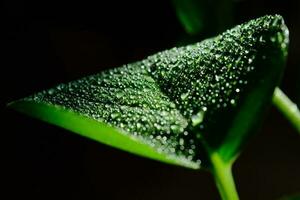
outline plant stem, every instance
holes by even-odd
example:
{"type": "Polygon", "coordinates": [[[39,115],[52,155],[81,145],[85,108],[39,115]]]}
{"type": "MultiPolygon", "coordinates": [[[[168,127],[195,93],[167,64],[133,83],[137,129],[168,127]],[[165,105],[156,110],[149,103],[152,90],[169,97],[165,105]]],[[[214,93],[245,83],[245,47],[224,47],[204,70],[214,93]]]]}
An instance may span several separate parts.
{"type": "Polygon", "coordinates": [[[210,154],[211,165],[212,164],[211,170],[214,176],[216,183],[218,189],[223,200],[239,200],[238,194],[235,185],[234,180],[232,174],[232,163],[225,163],[220,157],[218,153],[213,153],[210,154]]]}
{"type": "Polygon", "coordinates": [[[274,92],[273,97],[273,103],[277,108],[288,120],[297,130],[300,134],[300,112],[296,104],[294,103],[277,87],[274,92]]]}

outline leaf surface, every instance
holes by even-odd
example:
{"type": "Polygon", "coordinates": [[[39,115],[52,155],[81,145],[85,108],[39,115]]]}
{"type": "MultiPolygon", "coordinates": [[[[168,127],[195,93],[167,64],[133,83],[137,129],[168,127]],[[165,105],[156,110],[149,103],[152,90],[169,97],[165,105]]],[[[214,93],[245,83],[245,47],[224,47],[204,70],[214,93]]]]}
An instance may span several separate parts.
{"type": "Polygon", "coordinates": [[[157,53],[141,61],[103,72],[68,83],[59,85],[49,90],[42,91],[31,96],[12,103],[9,105],[22,112],[108,145],[140,155],[169,163],[192,168],[206,167],[209,165],[207,157],[208,153],[218,153],[224,162],[232,162],[240,152],[243,146],[261,119],[262,113],[268,108],[274,89],[280,80],[287,52],[288,38],[288,31],[281,17],[277,15],[262,17],[236,27],[216,37],[194,44],[157,53]]]}

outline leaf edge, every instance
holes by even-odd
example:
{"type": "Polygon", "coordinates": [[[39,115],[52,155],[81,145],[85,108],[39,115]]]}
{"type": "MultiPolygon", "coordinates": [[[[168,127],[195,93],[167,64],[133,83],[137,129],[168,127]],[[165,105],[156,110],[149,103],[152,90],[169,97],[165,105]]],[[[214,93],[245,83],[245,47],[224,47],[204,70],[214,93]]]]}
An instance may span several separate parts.
{"type": "Polygon", "coordinates": [[[126,133],[126,132],[111,126],[103,122],[92,119],[66,108],[61,106],[25,100],[19,100],[8,103],[6,106],[21,113],[36,119],[40,120],[67,130],[105,145],[137,155],[141,157],[147,158],[169,164],[196,170],[200,169],[199,164],[177,157],[174,155],[165,154],[156,150],[156,149],[148,144],[144,143],[137,138],[126,133]]]}

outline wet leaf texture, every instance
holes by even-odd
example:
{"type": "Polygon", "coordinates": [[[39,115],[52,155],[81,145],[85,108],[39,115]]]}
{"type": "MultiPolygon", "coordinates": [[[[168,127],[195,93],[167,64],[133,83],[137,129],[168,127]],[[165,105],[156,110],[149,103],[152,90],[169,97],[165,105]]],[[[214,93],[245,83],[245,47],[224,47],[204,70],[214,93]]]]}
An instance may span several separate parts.
{"type": "MultiPolygon", "coordinates": [[[[18,101],[15,103],[31,102],[33,107],[37,104],[45,104],[56,109],[67,110],[90,119],[105,123],[119,130],[120,134],[128,135],[137,142],[151,147],[160,154],[176,157],[198,166],[202,164],[208,165],[206,159],[207,149],[219,153],[223,159],[229,162],[237,156],[248,137],[260,119],[260,115],[265,111],[282,73],[288,45],[288,31],[281,16],[265,16],[235,27],[216,37],[195,44],[163,51],[153,55],[141,61],[129,64],[75,81],[57,86],[49,90],[43,91],[18,101]]],[[[29,107],[25,112],[34,116],[29,107]]],[[[139,149],[131,150],[139,154],[139,149]]],[[[111,146],[123,145],[119,143],[111,146]]],[[[140,152],[144,156],[149,156],[140,152]]]]}

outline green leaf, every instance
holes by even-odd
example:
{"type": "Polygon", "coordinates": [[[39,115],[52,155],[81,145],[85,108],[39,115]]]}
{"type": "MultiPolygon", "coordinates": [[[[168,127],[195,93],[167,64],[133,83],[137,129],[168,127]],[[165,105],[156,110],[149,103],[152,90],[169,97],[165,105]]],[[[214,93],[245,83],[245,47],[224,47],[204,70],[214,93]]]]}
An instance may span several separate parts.
{"type": "Polygon", "coordinates": [[[223,163],[231,163],[236,158],[247,139],[259,123],[262,115],[270,103],[273,92],[281,77],[287,52],[288,36],[288,31],[281,17],[277,15],[262,17],[236,27],[214,38],[198,43],[157,53],[141,61],[107,71],[65,84],[61,84],[49,90],[43,91],[10,104],[10,106],[24,113],[67,129],[105,144],[140,155],[169,163],[192,168],[209,167],[210,163],[208,157],[214,155],[221,159],[223,163]]]}
{"type": "Polygon", "coordinates": [[[233,12],[232,10],[234,2],[230,0],[212,0],[214,1],[208,0],[172,0],[172,3],[179,21],[184,28],[187,33],[191,35],[195,35],[199,34],[204,35],[226,30],[232,23],[233,12]]]}
{"type": "Polygon", "coordinates": [[[179,20],[184,27],[187,33],[193,34],[197,34],[198,33],[203,29],[204,23],[204,18],[206,6],[207,2],[203,1],[191,0],[172,0],[174,6],[176,11],[177,16],[179,20]]]}

